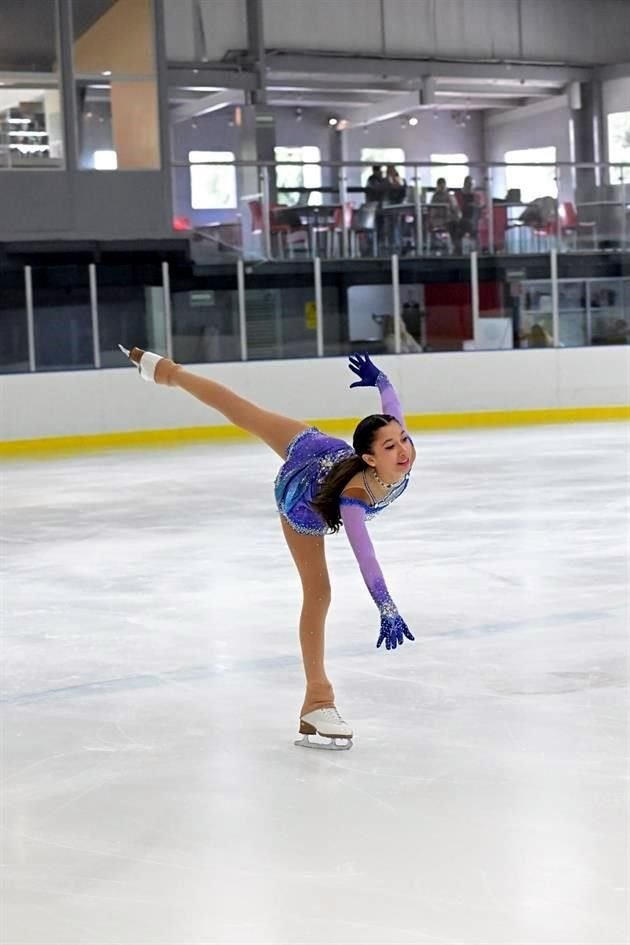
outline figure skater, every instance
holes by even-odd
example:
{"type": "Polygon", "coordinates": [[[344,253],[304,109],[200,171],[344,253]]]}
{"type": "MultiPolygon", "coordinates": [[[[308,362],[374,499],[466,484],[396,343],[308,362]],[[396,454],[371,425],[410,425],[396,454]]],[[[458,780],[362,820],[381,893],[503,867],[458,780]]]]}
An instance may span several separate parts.
{"type": "Polygon", "coordinates": [[[397,499],[405,489],[417,453],[405,428],[400,401],[389,379],[364,355],[357,354],[350,357],[349,369],[360,378],[349,387],[378,387],[383,413],[366,416],[355,429],[352,447],[343,440],[326,435],[302,422],[264,410],[216,382],[192,373],[169,359],[135,347],[129,351],[120,345],[120,350],[138,366],[142,379],[181,389],[224,415],[230,422],[262,439],[284,460],[275,480],[275,496],[284,536],[300,576],[303,594],[299,633],[307,689],[300,715],[299,731],[303,737],[295,745],[338,749],[351,747],[353,732],[336,710],[334,692],[324,667],[324,633],[331,595],[323,535],[337,532],[343,524],[368,590],[380,612],[380,632],[376,645],[392,649],[413,637],[390,596],[364,523],[397,499]],[[330,740],[322,743],[308,738],[316,734],[330,740]]]}

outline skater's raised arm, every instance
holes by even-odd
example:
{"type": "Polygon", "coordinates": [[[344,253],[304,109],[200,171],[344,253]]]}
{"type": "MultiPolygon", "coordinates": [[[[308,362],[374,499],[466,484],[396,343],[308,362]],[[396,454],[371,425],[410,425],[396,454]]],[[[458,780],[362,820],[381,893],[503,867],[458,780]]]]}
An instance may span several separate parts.
{"type": "Polygon", "coordinates": [[[403,427],[405,426],[403,412],[399,397],[393,385],[387,376],[372,363],[368,355],[355,354],[349,357],[349,368],[361,379],[349,385],[351,388],[360,387],[377,386],[381,396],[382,413],[393,416],[403,427]]]}
{"type": "Polygon", "coordinates": [[[399,613],[390,595],[366,527],[365,518],[366,504],[359,499],[346,494],[340,498],[340,513],[346,532],[366,585],[381,615],[381,626],[377,646],[379,648],[384,641],[387,649],[395,649],[397,645],[402,645],[404,638],[415,640],[399,613]]]}

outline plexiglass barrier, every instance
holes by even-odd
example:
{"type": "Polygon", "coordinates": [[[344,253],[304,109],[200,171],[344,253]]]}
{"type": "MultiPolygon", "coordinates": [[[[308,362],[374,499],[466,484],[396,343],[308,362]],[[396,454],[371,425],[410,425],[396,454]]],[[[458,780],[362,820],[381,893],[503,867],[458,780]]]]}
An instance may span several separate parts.
{"type": "Polygon", "coordinates": [[[330,357],[361,350],[376,354],[515,349],[628,344],[630,337],[630,265],[623,253],[559,254],[554,246],[549,253],[526,256],[484,256],[473,250],[468,256],[442,256],[430,261],[396,255],[339,262],[319,257],[271,264],[237,259],[218,269],[167,264],[62,266],[29,266],[0,274],[0,373],[123,367],[118,342],[171,354],[180,363],[213,363],[222,361],[330,357]]]}

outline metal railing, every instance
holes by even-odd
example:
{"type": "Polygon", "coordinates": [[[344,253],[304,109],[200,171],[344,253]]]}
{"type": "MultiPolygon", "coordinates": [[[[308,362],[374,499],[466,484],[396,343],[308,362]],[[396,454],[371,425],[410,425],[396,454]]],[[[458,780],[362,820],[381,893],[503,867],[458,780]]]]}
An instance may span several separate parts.
{"type": "Polygon", "coordinates": [[[172,211],[176,227],[196,235],[199,259],[212,262],[214,256],[231,252],[252,259],[281,260],[321,257],[336,258],[445,255],[500,254],[548,253],[552,248],[563,251],[627,250],[630,246],[630,164],[590,163],[469,163],[461,165],[407,161],[399,168],[404,178],[404,188],[369,186],[364,177],[371,165],[360,162],[265,162],[173,162],[172,174],[185,176],[173,190],[181,197],[172,211]],[[190,167],[211,167],[216,179],[207,193],[208,209],[194,209],[181,195],[191,192],[190,167]],[[475,181],[471,192],[465,194],[461,186],[448,188],[448,178],[465,172],[475,181]],[[304,167],[319,169],[319,183],[307,187],[301,183],[304,167]],[[446,176],[450,205],[442,193],[436,196],[435,176],[446,176]],[[216,169],[226,168],[224,191],[217,182],[216,169]],[[246,193],[238,190],[243,177],[250,184],[246,193]],[[298,182],[286,183],[287,169],[298,182]],[[531,173],[538,175],[539,191],[532,182],[531,173]],[[213,202],[232,206],[212,206],[213,202]]]}

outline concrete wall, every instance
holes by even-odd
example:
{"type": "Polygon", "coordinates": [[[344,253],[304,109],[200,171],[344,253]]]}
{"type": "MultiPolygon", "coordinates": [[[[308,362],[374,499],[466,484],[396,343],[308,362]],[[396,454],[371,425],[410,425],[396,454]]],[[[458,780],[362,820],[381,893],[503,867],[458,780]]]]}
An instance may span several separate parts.
{"type": "MultiPolygon", "coordinates": [[[[344,51],[370,55],[401,55],[413,57],[514,58],[535,61],[565,61],[584,64],[611,63],[627,59],[630,30],[630,4],[625,0],[449,0],[285,0],[264,0],[265,46],[298,50],[344,51]]],[[[167,29],[169,59],[178,61],[198,59],[204,50],[209,59],[220,59],[229,50],[246,48],[245,0],[199,0],[200,17],[195,17],[193,0],[163,0],[167,29]]]]}
{"type": "MultiPolygon", "coordinates": [[[[603,347],[599,348],[457,353],[378,357],[378,363],[398,387],[407,415],[543,408],[563,408],[630,404],[630,348],[603,347]]],[[[222,417],[182,393],[143,382],[132,368],[112,370],[5,376],[0,379],[0,442],[35,438],[216,425],[226,424],[222,417]]],[[[219,381],[268,408],[305,419],[356,418],[379,408],[376,391],[348,389],[349,375],[344,358],[202,365],[191,369],[219,381]]]]}

